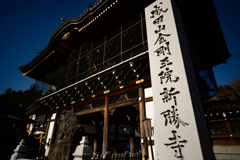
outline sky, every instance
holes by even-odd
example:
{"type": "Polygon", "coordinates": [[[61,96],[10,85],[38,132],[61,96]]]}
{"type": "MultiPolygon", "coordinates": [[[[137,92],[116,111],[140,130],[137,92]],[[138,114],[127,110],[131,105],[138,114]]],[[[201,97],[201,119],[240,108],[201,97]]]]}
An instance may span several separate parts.
{"type": "MultiPolygon", "coordinates": [[[[62,22],[61,18],[65,19],[78,17],[89,5],[91,2],[92,4],[98,0],[43,0],[39,1],[33,0],[12,0],[8,1],[4,0],[0,0],[0,29],[1,33],[0,44],[0,90],[0,95],[9,87],[16,91],[28,89],[30,85],[35,83],[35,80],[26,76],[22,76],[22,73],[17,68],[21,65],[19,64],[25,65],[30,61],[47,45],[50,38],[54,32],[62,22]]],[[[213,68],[216,80],[218,85],[224,85],[234,77],[240,77],[240,55],[239,51],[240,39],[240,32],[239,28],[240,24],[240,9],[239,11],[240,1],[236,0],[214,0],[217,12],[229,51],[232,56],[228,59],[226,64],[221,64],[213,68]]]]}
{"type": "Polygon", "coordinates": [[[240,11],[239,9],[240,5],[240,1],[238,0],[214,0],[215,5],[219,19],[222,29],[228,48],[229,52],[233,56],[228,59],[226,64],[222,64],[215,67],[213,67],[214,74],[218,85],[226,85],[228,81],[230,81],[235,77],[240,77],[240,48],[239,50],[240,44],[240,32],[239,28],[240,24],[240,11]]]}

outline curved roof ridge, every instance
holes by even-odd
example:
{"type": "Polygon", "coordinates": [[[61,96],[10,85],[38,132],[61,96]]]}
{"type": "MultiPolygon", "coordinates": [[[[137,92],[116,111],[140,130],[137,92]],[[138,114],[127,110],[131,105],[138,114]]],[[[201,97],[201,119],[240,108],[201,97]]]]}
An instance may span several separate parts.
{"type": "MultiPolygon", "coordinates": [[[[82,27],[77,26],[79,25],[83,22],[87,20],[87,18],[88,18],[95,13],[102,7],[111,0],[96,0],[98,1],[93,4],[95,5],[91,5],[91,2],[89,7],[77,17],[75,18],[70,18],[66,20],[63,21],[53,33],[50,38],[47,44],[42,50],[38,52],[38,56],[37,54],[30,62],[29,61],[26,65],[18,67],[19,70],[24,73],[25,72],[31,68],[32,65],[38,61],[39,61],[39,58],[44,57],[45,57],[48,52],[51,52],[55,49],[51,47],[55,44],[56,39],[58,38],[60,34],[64,32],[64,30],[68,28],[69,26],[73,29],[75,24],[75,28],[77,27],[78,29],[82,27]],[[51,49],[53,50],[50,50],[51,49]]],[[[117,1],[119,0],[116,0],[117,1]]]]}
{"type": "Polygon", "coordinates": [[[91,15],[91,14],[94,10],[96,7],[100,7],[100,4],[102,4],[107,1],[109,0],[97,0],[97,3],[96,1],[92,7],[91,3],[90,2],[90,7],[87,8],[82,14],[75,18],[70,18],[66,20],[64,20],[62,24],[59,25],[59,26],[54,32],[50,38],[48,43],[42,50],[37,53],[42,54],[49,49],[51,45],[54,41],[55,36],[56,37],[60,30],[61,30],[66,27],[70,24],[79,22],[85,19],[87,17],[85,16],[91,15]]]}

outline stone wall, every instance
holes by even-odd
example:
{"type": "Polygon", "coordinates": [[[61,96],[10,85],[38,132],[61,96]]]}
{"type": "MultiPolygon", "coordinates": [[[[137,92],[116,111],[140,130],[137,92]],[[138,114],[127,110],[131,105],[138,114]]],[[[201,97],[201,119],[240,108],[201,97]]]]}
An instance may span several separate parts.
{"type": "Polygon", "coordinates": [[[240,160],[240,145],[214,145],[213,149],[214,151],[216,160],[240,160]]]}

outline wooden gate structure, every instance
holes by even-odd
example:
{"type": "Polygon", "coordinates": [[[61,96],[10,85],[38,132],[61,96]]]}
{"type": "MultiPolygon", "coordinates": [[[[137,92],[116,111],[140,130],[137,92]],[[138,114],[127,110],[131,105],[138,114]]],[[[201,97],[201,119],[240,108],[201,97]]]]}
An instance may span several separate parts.
{"type": "MultiPolygon", "coordinates": [[[[62,24],[58,27],[51,37],[46,47],[32,60],[28,64],[18,67],[24,76],[28,76],[37,80],[36,84],[39,86],[46,84],[53,86],[28,108],[26,114],[40,116],[44,114],[48,115],[43,124],[36,130],[43,130],[45,135],[43,141],[45,148],[49,143],[54,144],[59,131],[58,132],[57,118],[50,118],[54,114],[59,115],[63,109],[70,110],[76,114],[80,120],[80,124],[85,124],[86,133],[93,147],[94,154],[99,153],[105,153],[109,151],[123,152],[129,142],[131,154],[140,149],[142,158],[148,158],[147,142],[142,121],[146,118],[147,109],[145,103],[153,101],[152,97],[145,97],[144,92],[145,88],[151,88],[151,79],[150,70],[155,69],[149,67],[148,40],[146,34],[146,24],[144,10],[153,0],[143,1],[145,0],[98,0],[94,5],[90,5],[79,17],[63,20],[62,24]]],[[[216,83],[213,74],[207,78],[200,75],[200,71],[209,70],[214,66],[225,62],[231,56],[228,51],[219,23],[213,2],[208,0],[193,1],[187,0],[185,1],[175,1],[182,15],[183,23],[186,34],[188,44],[200,94],[205,96],[212,89],[208,82],[212,82],[216,87],[216,83]]]]}

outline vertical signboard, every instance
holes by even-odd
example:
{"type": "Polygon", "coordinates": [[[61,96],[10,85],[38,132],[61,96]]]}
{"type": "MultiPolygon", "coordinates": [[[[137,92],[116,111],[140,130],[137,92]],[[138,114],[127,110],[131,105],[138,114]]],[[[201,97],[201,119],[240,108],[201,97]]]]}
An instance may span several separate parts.
{"type": "Polygon", "coordinates": [[[145,7],[145,12],[150,64],[151,76],[153,95],[154,116],[155,150],[155,159],[170,160],[178,159],[191,160],[215,159],[212,150],[204,117],[193,68],[189,51],[179,10],[172,0],[157,0],[146,8],[145,7]]]}

